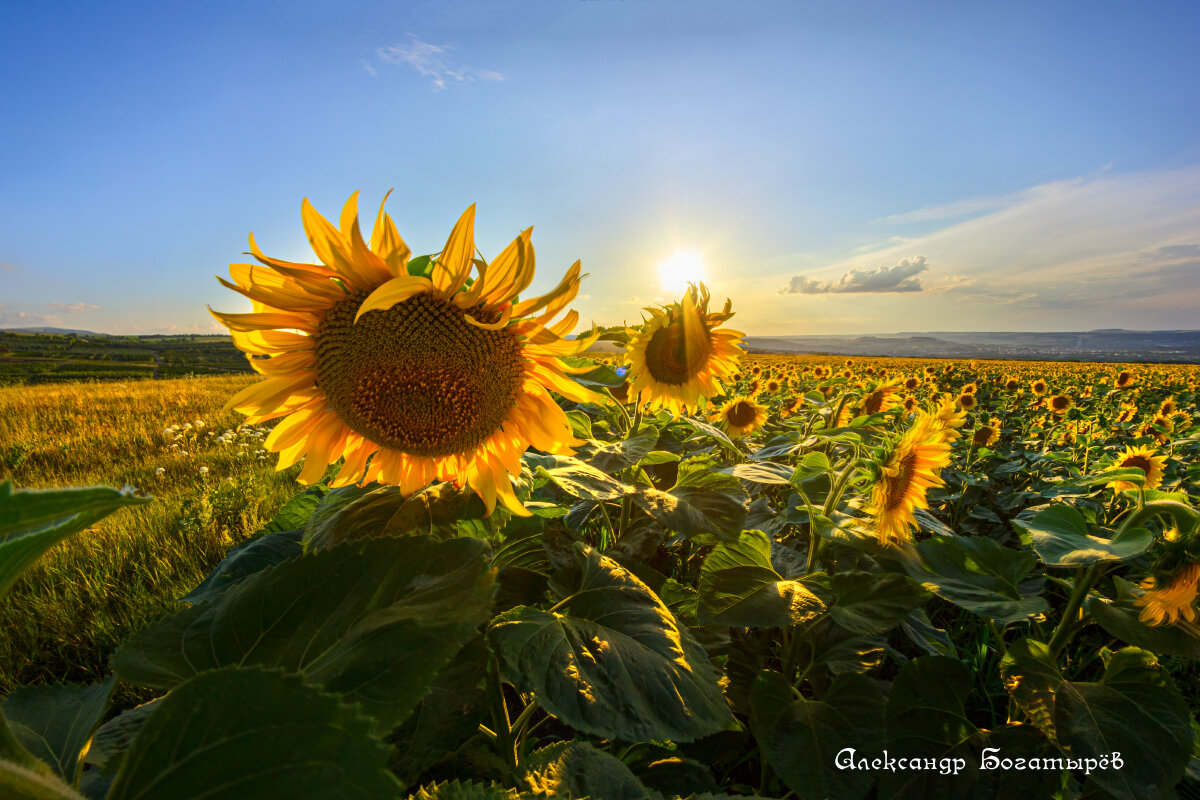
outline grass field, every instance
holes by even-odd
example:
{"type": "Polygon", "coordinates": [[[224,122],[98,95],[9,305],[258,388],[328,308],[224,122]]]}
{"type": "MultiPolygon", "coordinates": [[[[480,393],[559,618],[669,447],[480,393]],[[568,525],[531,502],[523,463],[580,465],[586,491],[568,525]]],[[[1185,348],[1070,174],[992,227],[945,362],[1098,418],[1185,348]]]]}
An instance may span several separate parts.
{"type": "Polygon", "coordinates": [[[231,545],[257,529],[295,490],[295,469],[276,474],[273,455],[261,454],[261,434],[254,427],[238,430],[239,416],[218,411],[232,393],[255,380],[250,376],[102,383],[82,383],[0,388],[0,478],[11,478],[19,489],[101,484],[133,486],[155,496],[155,502],[115,513],[84,534],[55,548],[26,576],[0,611],[0,694],[26,683],[95,681],[105,672],[108,653],[131,632],[178,606],[175,599],[197,584],[231,545]]]}

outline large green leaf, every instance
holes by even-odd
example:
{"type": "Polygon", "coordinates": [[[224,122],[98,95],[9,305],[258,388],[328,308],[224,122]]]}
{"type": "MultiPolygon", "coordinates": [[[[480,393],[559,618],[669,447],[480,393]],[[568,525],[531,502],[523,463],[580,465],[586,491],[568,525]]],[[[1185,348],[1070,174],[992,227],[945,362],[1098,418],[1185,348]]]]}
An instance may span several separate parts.
{"type": "Polygon", "coordinates": [[[1010,643],[1001,662],[1001,673],[1007,690],[1019,707],[1052,743],[1057,741],[1054,720],[1055,693],[1064,680],[1054,657],[1046,644],[1026,637],[1010,643]]]}
{"type": "Polygon", "coordinates": [[[884,745],[884,712],[887,700],[874,681],[864,675],[852,673],[837,675],[820,700],[798,697],[784,675],[765,670],[756,677],[751,688],[751,726],[770,766],[800,798],[836,798],[855,800],[865,795],[875,780],[872,772],[840,769],[836,765],[838,754],[846,748],[872,754],[878,753],[884,745]]]}
{"type": "Polygon", "coordinates": [[[488,635],[502,659],[505,676],[521,690],[533,692],[542,707],[576,729],[597,736],[634,742],[655,739],[689,741],[733,726],[734,721],[718,683],[718,675],[701,646],[652,591],[635,576],[592,548],[576,545],[576,564],[557,574],[550,587],[562,600],[552,611],[520,606],[495,618],[488,635]]]}
{"type": "Polygon", "coordinates": [[[371,736],[371,721],[335,696],[304,684],[300,677],[272,670],[233,667],[201,673],[173,690],[143,725],[118,771],[106,800],[197,800],[209,798],[259,800],[270,796],[336,800],[392,798],[400,788],[385,767],[386,748],[371,736]]]}
{"type": "Polygon", "coordinates": [[[559,798],[592,798],[596,800],[646,800],[649,796],[647,790],[624,763],[581,740],[557,742],[532,753],[521,763],[524,770],[521,781],[527,790],[540,796],[559,798]]]}
{"type": "Polygon", "coordinates": [[[40,490],[14,490],[11,481],[3,479],[0,483],[0,599],[4,598],[18,578],[45,552],[64,538],[87,528],[119,508],[149,502],[152,498],[135,496],[132,489],[119,490],[108,487],[96,487],[40,490]]]}
{"type": "Polygon", "coordinates": [[[788,485],[794,470],[789,466],[767,461],[754,461],[736,464],[718,471],[729,474],[739,479],[755,483],[773,485],[788,485]]]}
{"type": "Polygon", "coordinates": [[[318,484],[298,493],[288,500],[264,527],[257,533],[266,534],[302,529],[309,518],[322,502],[329,491],[324,485],[318,484]]]}
{"type": "Polygon", "coordinates": [[[472,521],[480,531],[486,523],[480,521],[486,511],[482,501],[470,489],[442,481],[407,497],[398,486],[379,486],[364,492],[360,487],[346,487],[330,492],[305,525],[305,549],[318,549],[334,546],[343,542],[378,537],[424,534],[452,534],[472,521]]]}
{"type": "Polygon", "coordinates": [[[268,567],[301,555],[303,551],[302,539],[304,530],[296,529],[265,534],[241,543],[229,551],[225,557],[196,588],[182,597],[181,601],[196,604],[212,598],[249,576],[268,567]]]}
{"type": "Polygon", "coordinates": [[[1028,521],[1014,520],[1013,524],[1023,530],[1029,537],[1033,548],[1046,564],[1052,566],[1085,566],[1099,562],[1115,562],[1127,560],[1143,553],[1154,541],[1153,535],[1146,528],[1133,528],[1119,533],[1108,539],[1090,535],[1086,519],[1078,510],[1060,503],[1045,509],[1028,521]]]}
{"type": "Polygon", "coordinates": [[[1200,639],[1185,629],[1175,625],[1148,626],[1140,620],[1140,609],[1124,603],[1111,603],[1093,596],[1088,598],[1087,611],[1105,631],[1130,645],[1143,648],[1161,655],[1172,655],[1195,659],[1200,658],[1200,639]]]}
{"type": "Polygon", "coordinates": [[[675,485],[668,492],[647,488],[638,489],[632,499],[666,528],[703,542],[732,541],[742,532],[748,512],[748,497],[737,478],[684,462],[675,485]]]}
{"type": "Polygon", "coordinates": [[[923,589],[903,575],[892,573],[879,574],[861,571],[838,573],[830,577],[835,600],[830,609],[830,617],[841,627],[851,633],[865,636],[884,632],[896,626],[914,609],[920,606],[927,596],[923,589]]]}
{"type": "Polygon", "coordinates": [[[618,480],[593,466],[573,457],[563,456],[527,454],[524,458],[534,470],[534,474],[548,479],[562,490],[575,497],[590,500],[607,500],[618,499],[634,491],[633,487],[618,480]]]}
{"type": "Polygon", "coordinates": [[[21,687],[10,693],[3,703],[3,710],[21,744],[33,754],[52,767],[57,775],[71,785],[76,785],[82,768],[82,756],[96,727],[107,710],[115,679],[111,677],[101,683],[88,685],[67,685],[59,684],[21,687]]]}
{"type": "Polygon", "coordinates": [[[700,572],[698,617],[700,625],[724,625],[736,627],[782,627],[800,624],[825,611],[825,604],[800,581],[783,579],[772,566],[772,542],[762,531],[745,531],[736,542],[719,544],[707,557],[700,572]]]}
{"type": "Polygon", "coordinates": [[[54,775],[41,772],[4,760],[0,758],[0,796],[6,800],[85,800],[85,798],[54,775]]]}
{"type": "Polygon", "coordinates": [[[423,786],[409,796],[409,800],[520,800],[522,794],[514,789],[510,789],[494,783],[484,784],[454,780],[423,786]]]}
{"type": "Polygon", "coordinates": [[[916,544],[920,560],[905,560],[906,573],[925,588],[946,600],[979,615],[1005,624],[1026,619],[1030,616],[1046,612],[1049,606],[1040,595],[1044,582],[1042,576],[1030,577],[1038,561],[1032,554],[1005,547],[986,537],[935,536],[916,544]]]}
{"type": "Polygon", "coordinates": [[[126,640],[113,659],[120,678],[157,689],[170,689],[199,672],[229,665],[261,665],[301,672],[307,680],[362,704],[384,730],[399,724],[426,692],[439,669],[473,636],[477,626],[488,617],[494,573],[486,564],[486,543],[464,537],[440,542],[424,535],[353,542],[279,564],[254,574],[212,600],[164,618],[126,640]]]}
{"type": "Polygon", "coordinates": [[[1055,697],[1054,722],[1060,745],[1075,758],[1100,758],[1118,752],[1124,762],[1122,768],[1093,771],[1089,779],[1115,797],[1133,800],[1149,797],[1169,797],[1186,770],[1192,751],[1192,734],[1188,706],[1167,672],[1160,667],[1153,653],[1129,646],[1113,655],[1100,682],[1090,683],[1066,682],[1059,687],[1055,697]]]}
{"type": "Polygon", "coordinates": [[[967,797],[978,773],[981,732],[966,717],[965,705],[974,681],[967,667],[956,659],[940,656],[926,656],[914,659],[905,665],[894,680],[887,707],[887,748],[890,754],[907,758],[961,759],[967,765],[956,774],[942,774],[938,770],[887,769],[880,774],[879,797],[895,798],[967,797]]]}
{"type": "Polygon", "coordinates": [[[639,463],[655,446],[659,437],[659,431],[653,427],[641,428],[633,437],[609,443],[592,440],[576,451],[578,458],[605,473],[613,473],[639,463]]]}

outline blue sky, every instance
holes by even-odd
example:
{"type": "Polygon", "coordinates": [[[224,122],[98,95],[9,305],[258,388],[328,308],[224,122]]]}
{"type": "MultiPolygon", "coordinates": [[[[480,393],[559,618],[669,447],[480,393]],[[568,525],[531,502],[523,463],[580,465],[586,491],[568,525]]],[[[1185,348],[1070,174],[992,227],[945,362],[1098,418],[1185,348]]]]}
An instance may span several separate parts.
{"type": "Polygon", "coordinates": [[[1200,5],[1193,3],[614,0],[489,0],[485,2],[30,3],[5,11],[0,76],[0,327],[47,325],[132,333],[217,330],[204,307],[245,311],[244,302],[212,278],[243,257],[249,230],[268,254],[311,261],[298,214],[302,196],[331,218],[357,189],[366,214],[394,186],[388,208],[415,253],[436,252],[464,207],[476,202],[478,246],[490,257],[532,223],[540,273],[533,289],[550,287],[576,258],[588,273],[577,307],[585,321],[637,321],[643,305],[671,299],[657,268],[679,251],[697,255],[714,295],[735,301],[735,326],[752,334],[866,333],[923,330],[1200,329],[1200,50],[1200,5]]]}

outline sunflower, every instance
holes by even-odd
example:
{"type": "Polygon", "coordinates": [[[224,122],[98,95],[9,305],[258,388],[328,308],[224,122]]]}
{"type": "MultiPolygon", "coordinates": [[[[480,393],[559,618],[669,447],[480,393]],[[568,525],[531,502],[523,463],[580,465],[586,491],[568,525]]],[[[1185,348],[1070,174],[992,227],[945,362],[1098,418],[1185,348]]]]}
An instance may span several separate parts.
{"type": "Polygon", "coordinates": [[[986,424],[980,424],[974,429],[973,440],[974,445],[982,447],[988,447],[998,439],[1000,431],[1000,421],[994,417],[986,424]]]}
{"type": "Polygon", "coordinates": [[[1049,402],[1049,408],[1057,414],[1063,414],[1070,408],[1073,403],[1072,399],[1069,395],[1059,394],[1052,397],[1049,402]]]}
{"type": "Polygon", "coordinates": [[[978,389],[978,382],[972,382],[962,386],[959,393],[966,394],[970,394],[975,395],[978,389]]]}
{"type": "Polygon", "coordinates": [[[368,246],[359,229],[356,192],[343,207],[337,228],[303,200],[302,221],[319,264],[292,263],[265,256],[250,237],[252,256],[263,265],[232,264],[233,282],[220,282],[252,300],[253,313],[212,313],[226,327],[255,370],[268,378],[237,393],[226,405],[256,422],[283,417],[264,442],[267,449],[279,453],[278,470],[305,460],[298,480],[312,484],[336,461],[345,458],[332,486],[375,481],[396,485],[407,495],[438,479],[469,486],[492,512],[498,499],[515,514],[527,515],[509,480],[521,472],[521,456],[529,446],[548,452],[568,454],[575,441],[568,419],[550,394],[550,389],[575,402],[607,403],[607,399],[566,377],[582,369],[565,366],[559,357],[583,353],[596,338],[564,340],[579,316],[572,310],[558,323],[551,322],[577,294],[581,275],[577,261],[549,294],[520,301],[516,298],[535,277],[531,228],[522,232],[489,264],[475,258],[473,204],[461,216],[435,261],[409,263],[410,251],[381,205],[368,246]]]}
{"type": "Polygon", "coordinates": [[[978,404],[978,400],[974,394],[968,393],[962,393],[957,398],[957,402],[963,409],[968,411],[974,409],[978,404]]]}
{"type": "Polygon", "coordinates": [[[1016,392],[1020,387],[1020,381],[1014,377],[1008,377],[1004,379],[1003,387],[1006,392],[1016,392]]]}
{"type": "Polygon", "coordinates": [[[895,381],[888,381],[878,385],[862,399],[859,411],[862,415],[888,411],[897,405],[898,401],[894,396],[900,391],[900,383],[895,381]]]}
{"type": "MultiPolygon", "coordinates": [[[[667,408],[675,417],[690,409],[699,409],[702,404],[701,397],[711,397],[721,392],[721,380],[727,380],[735,374],[741,350],[738,340],[745,334],[731,329],[716,330],[722,323],[732,317],[731,302],[727,300],[723,312],[709,313],[707,309],[710,298],[708,289],[702,284],[689,286],[681,302],[661,308],[646,308],[651,315],[640,332],[630,331],[632,338],[625,359],[632,372],[631,392],[650,408],[667,408]]],[[[755,366],[751,372],[758,375],[762,368],[755,366]]]]}
{"type": "Polygon", "coordinates": [[[1115,421],[1121,423],[1123,423],[1132,421],[1137,414],[1139,410],[1136,404],[1132,404],[1123,406],[1115,421]]]}
{"type": "Polygon", "coordinates": [[[915,410],[919,403],[918,399],[910,394],[904,397],[902,403],[905,412],[911,412],[915,410]]]}
{"type": "Polygon", "coordinates": [[[919,411],[912,425],[892,450],[882,468],[881,475],[874,485],[868,510],[874,518],[876,535],[881,544],[911,542],[911,531],[916,526],[915,509],[929,508],[926,496],[929,487],[943,485],[939,471],[949,463],[950,448],[937,422],[923,411],[919,411]]]}
{"type": "Polygon", "coordinates": [[[1121,389],[1126,389],[1132,387],[1136,380],[1134,374],[1129,371],[1123,371],[1118,374],[1115,386],[1121,389]]]}
{"type": "MultiPolygon", "coordinates": [[[[1113,464],[1113,468],[1138,468],[1146,475],[1143,488],[1150,489],[1157,488],[1160,484],[1164,473],[1165,463],[1165,458],[1154,454],[1154,450],[1147,447],[1135,448],[1127,445],[1124,453],[1120,454],[1117,461],[1113,464]]],[[[1136,484],[1125,481],[1113,481],[1106,485],[1117,491],[1136,488],[1136,484]]]]}
{"type": "Polygon", "coordinates": [[[1138,617],[1142,622],[1152,626],[1175,623],[1181,618],[1189,622],[1195,622],[1197,617],[1195,603],[1200,587],[1200,564],[1189,562],[1173,576],[1160,588],[1155,578],[1146,579],[1140,586],[1146,591],[1134,602],[1143,609],[1138,617]]]}
{"type": "Polygon", "coordinates": [[[1163,400],[1159,409],[1159,414],[1163,416],[1171,416],[1177,409],[1174,395],[1172,395],[1163,400]]]}
{"type": "Polygon", "coordinates": [[[778,379],[771,379],[767,380],[764,391],[768,394],[778,394],[782,387],[782,385],[778,379]]]}
{"type": "Polygon", "coordinates": [[[916,377],[909,377],[904,380],[903,388],[908,391],[915,391],[921,385],[922,381],[916,377]]]}
{"type": "Polygon", "coordinates": [[[1037,395],[1044,395],[1048,390],[1048,386],[1044,380],[1039,379],[1031,382],[1031,390],[1037,395]]]}
{"type": "Polygon", "coordinates": [[[779,410],[779,414],[781,418],[787,417],[797,412],[803,404],[804,399],[802,395],[797,395],[783,402],[779,410]]]}
{"type": "Polygon", "coordinates": [[[966,411],[957,409],[955,398],[949,395],[943,395],[932,415],[933,424],[941,430],[944,439],[948,442],[955,442],[961,435],[958,429],[964,425],[966,420],[966,411]]]}
{"type": "Polygon", "coordinates": [[[721,427],[730,438],[736,439],[753,432],[761,427],[767,420],[767,410],[748,396],[737,396],[725,403],[710,419],[721,427]]]}

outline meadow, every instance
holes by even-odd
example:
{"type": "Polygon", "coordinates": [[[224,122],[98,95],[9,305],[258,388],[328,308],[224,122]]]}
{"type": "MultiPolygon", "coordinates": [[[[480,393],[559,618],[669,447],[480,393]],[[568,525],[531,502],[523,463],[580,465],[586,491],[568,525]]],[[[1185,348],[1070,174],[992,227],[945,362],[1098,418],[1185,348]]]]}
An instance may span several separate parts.
{"type": "MultiPolygon", "coordinates": [[[[85,795],[101,797],[147,707],[130,708],[170,691],[198,691],[224,664],[282,666],[354,703],[371,718],[390,782],[426,797],[517,797],[550,790],[600,797],[759,796],[767,797],[1076,796],[1142,797],[1198,787],[1191,720],[1200,708],[1200,642],[1187,563],[1199,530],[1200,448],[1196,366],[855,358],[757,355],[743,358],[725,393],[697,415],[559,400],[581,445],[573,457],[526,453],[518,492],[534,516],[520,518],[442,483],[409,499],[384,486],[330,488],[335,468],[307,492],[262,444],[273,424],[244,425],[221,404],[255,379],[241,376],[0,388],[0,476],[23,488],[129,484],[156,499],[117,511],[51,550],[16,583],[0,611],[0,692],[57,682],[103,685],[114,668],[121,679],[94,746],[77,755],[85,795]],[[360,623],[325,642],[352,665],[309,664],[291,643],[269,644],[274,612],[299,632],[323,606],[360,623]],[[872,758],[885,749],[923,757],[914,772],[834,769],[847,747],[872,758]],[[928,508],[914,506],[915,531],[879,526],[924,481],[928,508]],[[356,654],[365,635],[420,658],[386,666],[356,654]],[[253,608],[261,648],[231,644],[228,620],[253,608]],[[365,575],[334,589],[297,573],[319,561],[323,569],[365,575]],[[984,747],[1037,766],[1032,770],[979,769],[984,747]],[[266,597],[304,595],[306,611],[273,609],[266,597]],[[409,611],[380,623],[394,585],[409,611]],[[409,686],[398,695],[371,688],[376,682],[409,686]]],[[[628,402],[616,357],[595,353],[596,369],[580,378],[628,402]]],[[[246,670],[247,691],[275,692],[246,670]]]]}

